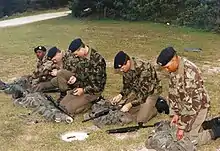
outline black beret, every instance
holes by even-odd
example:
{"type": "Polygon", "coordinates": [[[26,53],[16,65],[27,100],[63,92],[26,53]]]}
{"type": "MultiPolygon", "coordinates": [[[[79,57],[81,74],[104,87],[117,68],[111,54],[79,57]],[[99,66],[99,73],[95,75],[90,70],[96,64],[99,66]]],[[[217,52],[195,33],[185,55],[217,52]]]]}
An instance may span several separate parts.
{"type": "Polygon", "coordinates": [[[47,54],[47,58],[50,60],[55,56],[58,51],[58,48],[57,47],[53,47],[49,49],[47,54]]]}
{"type": "Polygon", "coordinates": [[[80,48],[83,43],[81,39],[80,38],[76,38],[78,39],[73,40],[69,46],[69,50],[72,52],[74,52],[78,49],[80,48]]]}
{"type": "Polygon", "coordinates": [[[176,53],[176,52],[173,47],[168,47],[164,49],[163,49],[157,59],[157,64],[162,65],[160,66],[164,66],[168,63],[169,63],[176,53]]]}
{"type": "Polygon", "coordinates": [[[43,46],[39,46],[35,48],[34,49],[35,54],[36,53],[38,49],[39,50],[46,52],[46,48],[43,46]]]}
{"type": "Polygon", "coordinates": [[[122,67],[120,66],[123,66],[126,62],[127,54],[122,51],[121,51],[117,53],[114,59],[114,68],[117,69],[122,67]]]}

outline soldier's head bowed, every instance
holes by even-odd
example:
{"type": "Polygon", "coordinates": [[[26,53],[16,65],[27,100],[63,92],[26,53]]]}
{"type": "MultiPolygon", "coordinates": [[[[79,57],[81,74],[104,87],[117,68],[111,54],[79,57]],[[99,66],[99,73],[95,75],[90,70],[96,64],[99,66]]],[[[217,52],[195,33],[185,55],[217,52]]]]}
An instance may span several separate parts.
{"type": "Polygon", "coordinates": [[[177,56],[176,52],[173,47],[168,47],[164,49],[163,49],[159,55],[157,59],[157,64],[159,64],[163,68],[169,72],[174,72],[178,69],[180,57],[178,56],[177,56]]]}
{"type": "Polygon", "coordinates": [[[114,59],[114,69],[118,69],[123,72],[127,72],[129,71],[131,67],[131,63],[130,58],[124,51],[119,51],[116,55],[114,59]]]}
{"type": "Polygon", "coordinates": [[[78,39],[74,39],[70,44],[68,50],[76,56],[79,57],[83,57],[87,56],[89,48],[88,50],[88,48],[83,42],[80,38],[76,38],[78,39]]]}
{"type": "Polygon", "coordinates": [[[53,47],[49,49],[47,55],[47,59],[50,60],[51,60],[55,63],[59,63],[62,59],[62,54],[61,49],[60,51],[57,47],[53,47]]]}

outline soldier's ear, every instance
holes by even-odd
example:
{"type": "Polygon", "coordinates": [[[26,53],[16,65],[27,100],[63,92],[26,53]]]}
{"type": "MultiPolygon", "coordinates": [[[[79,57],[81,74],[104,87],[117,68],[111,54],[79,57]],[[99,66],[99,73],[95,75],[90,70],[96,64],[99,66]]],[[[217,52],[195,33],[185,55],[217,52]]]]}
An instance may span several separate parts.
{"type": "Polygon", "coordinates": [[[126,65],[129,63],[129,62],[130,61],[126,59],[125,63],[123,64],[126,65]]]}

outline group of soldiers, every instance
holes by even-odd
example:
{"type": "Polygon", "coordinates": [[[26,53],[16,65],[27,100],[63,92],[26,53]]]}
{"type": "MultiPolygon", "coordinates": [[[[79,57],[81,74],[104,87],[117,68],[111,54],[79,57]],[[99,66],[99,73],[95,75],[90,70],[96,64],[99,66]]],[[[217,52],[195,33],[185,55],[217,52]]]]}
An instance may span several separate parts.
{"type": "MultiPolygon", "coordinates": [[[[26,76],[30,84],[29,93],[42,92],[55,89],[60,92],[60,96],[56,102],[63,111],[72,117],[78,114],[87,112],[97,101],[101,97],[105,87],[107,78],[106,67],[106,62],[103,56],[98,52],[86,44],[79,38],[72,40],[66,52],[62,51],[55,46],[47,50],[44,46],[38,46],[34,51],[38,59],[36,72],[35,70],[32,75],[26,76]]],[[[167,99],[170,109],[170,114],[171,120],[170,125],[175,125],[176,129],[176,136],[177,140],[181,140],[185,137],[189,138],[194,145],[200,145],[205,144],[212,139],[217,139],[220,135],[220,125],[218,117],[208,121],[206,120],[210,104],[210,100],[207,92],[204,86],[200,71],[195,64],[183,57],[177,55],[173,47],[167,47],[158,55],[156,63],[170,74],[169,83],[168,99],[167,99]]],[[[150,63],[128,55],[123,51],[119,51],[114,58],[114,66],[115,72],[123,75],[123,87],[119,94],[109,100],[110,104],[114,106],[120,106],[119,110],[126,115],[125,124],[131,121],[139,123],[146,123],[158,114],[158,109],[156,105],[162,91],[162,86],[155,67],[150,63]]],[[[19,98],[17,95],[15,99],[19,98]]]]}

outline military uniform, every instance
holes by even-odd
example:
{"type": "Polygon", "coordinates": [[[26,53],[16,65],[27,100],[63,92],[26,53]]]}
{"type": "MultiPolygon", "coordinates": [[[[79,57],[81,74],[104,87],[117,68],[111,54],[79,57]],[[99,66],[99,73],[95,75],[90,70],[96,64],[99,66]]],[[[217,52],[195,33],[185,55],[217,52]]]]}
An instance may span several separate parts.
{"type": "Polygon", "coordinates": [[[31,76],[33,82],[31,83],[36,84],[40,82],[50,81],[53,77],[48,73],[51,72],[53,69],[58,68],[52,61],[46,59],[46,55],[43,59],[44,60],[38,60],[37,63],[36,68],[35,70],[31,76]]]}
{"type": "MultiPolygon", "coordinates": [[[[47,56],[46,54],[42,60],[38,60],[37,64],[36,69],[33,73],[30,78],[31,79],[31,83],[33,87],[33,91],[42,91],[46,89],[53,89],[54,87],[55,86],[51,85],[50,79],[55,78],[49,73],[54,69],[59,69],[60,67],[52,62],[52,61],[47,59],[47,56]]],[[[47,54],[47,52],[45,53],[47,54]]]]}
{"type": "MultiPolygon", "coordinates": [[[[7,84],[8,85],[7,88],[9,89],[5,91],[9,91],[6,93],[11,93],[12,89],[11,88],[15,86],[13,85],[19,85],[23,87],[24,89],[28,89],[30,91],[41,91],[45,89],[53,89],[54,87],[55,86],[51,85],[50,80],[54,77],[52,76],[51,76],[49,72],[50,72],[54,69],[58,69],[60,68],[51,61],[47,59],[46,54],[42,60],[38,59],[35,71],[30,75],[26,75],[19,78],[12,82],[7,84]]],[[[3,88],[6,89],[6,88],[7,87],[3,88]]]]}
{"type": "Polygon", "coordinates": [[[191,140],[194,144],[200,144],[198,145],[204,144],[212,138],[208,130],[202,132],[201,125],[205,120],[208,112],[209,104],[210,100],[203,83],[200,70],[196,67],[197,66],[185,58],[181,58],[181,60],[177,71],[170,73],[169,90],[169,98],[171,115],[178,115],[179,119],[178,121],[179,129],[185,130],[185,135],[189,136],[191,140]]]}
{"type": "Polygon", "coordinates": [[[123,75],[123,87],[121,92],[119,93],[123,96],[122,100],[124,100],[126,104],[127,103],[131,103],[133,107],[129,110],[129,114],[130,113],[136,117],[137,122],[147,122],[157,114],[157,110],[155,106],[157,99],[159,95],[162,91],[162,87],[160,81],[157,76],[157,74],[154,68],[150,63],[134,58],[132,58],[131,61],[131,68],[128,72],[124,72],[123,75]]]}
{"type": "Polygon", "coordinates": [[[88,106],[89,105],[100,96],[104,89],[106,81],[106,63],[104,59],[96,50],[89,48],[89,53],[87,58],[77,57],[72,56],[74,55],[69,54],[65,54],[63,58],[63,69],[59,71],[56,78],[52,80],[53,85],[58,86],[62,92],[69,90],[66,96],[61,100],[60,105],[66,109],[69,113],[73,115],[86,110],[88,106]],[[84,94],[80,96],[74,96],[73,94],[74,88],[83,88],[84,92],[84,94]],[[71,76],[75,76],[77,80],[76,81],[73,85],[68,85],[67,82],[71,76]]]}
{"type": "Polygon", "coordinates": [[[79,61],[85,60],[84,58],[76,57],[72,54],[69,52],[63,52],[64,54],[62,60],[62,68],[58,71],[57,76],[58,77],[53,78],[51,81],[54,86],[59,88],[61,92],[65,92],[71,89],[72,89],[76,88],[77,82],[75,84],[71,85],[70,86],[67,82],[70,78],[72,75],[76,76],[76,68],[79,71],[83,69],[79,69],[79,61]]]}

